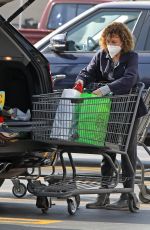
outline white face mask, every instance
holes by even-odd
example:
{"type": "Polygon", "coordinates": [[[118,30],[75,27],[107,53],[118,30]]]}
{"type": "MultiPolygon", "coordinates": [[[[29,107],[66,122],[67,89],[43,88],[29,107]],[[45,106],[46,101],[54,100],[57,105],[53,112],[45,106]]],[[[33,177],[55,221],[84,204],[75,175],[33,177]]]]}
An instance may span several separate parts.
{"type": "Polygon", "coordinates": [[[121,51],[121,47],[119,46],[111,45],[107,45],[107,46],[109,53],[110,57],[112,58],[116,55],[121,51]]]}

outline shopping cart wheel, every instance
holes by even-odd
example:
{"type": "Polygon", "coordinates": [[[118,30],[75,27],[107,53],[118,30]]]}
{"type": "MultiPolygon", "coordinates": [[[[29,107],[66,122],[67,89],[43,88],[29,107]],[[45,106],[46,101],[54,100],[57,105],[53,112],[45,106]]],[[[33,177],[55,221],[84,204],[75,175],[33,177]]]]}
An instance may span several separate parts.
{"type": "Polygon", "coordinates": [[[67,199],[68,207],[68,211],[70,215],[74,215],[75,214],[78,207],[77,204],[75,197],[71,197],[73,198],[69,198],[67,199]]]}
{"type": "Polygon", "coordinates": [[[145,203],[149,203],[150,201],[149,199],[146,199],[142,193],[143,192],[139,192],[139,198],[141,202],[145,203]]]}
{"type": "Polygon", "coordinates": [[[142,185],[141,187],[140,185],[139,199],[144,203],[150,203],[150,191],[149,187],[148,189],[146,185],[142,185]]]}
{"type": "Polygon", "coordinates": [[[134,193],[130,193],[129,195],[128,202],[129,209],[132,213],[136,213],[139,209],[140,205],[138,199],[137,199],[135,194],[134,193]]]}
{"type": "Polygon", "coordinates": [[[42,213],[47,213],[47,212],[49,208],[49,202],[47,197],[44,197],[38,196],[36,202],[36,206],[41,209],[42,213]]]}
{"type": "Polygon", "coordinates": [[[76,195],[75,197],[76,205],[77,203],[77,208],[79,208],[80,204],[80,195],[76,195]]]}
{"type": "Polygon", "coordinates": [[[26,195],[27,190],[26,186],[22,183],[18,183],[20,184],[17,186],[14,185],[12,189],[12,191],[13,195],[17,197],[18,198],[20,198],[26,195]]]}

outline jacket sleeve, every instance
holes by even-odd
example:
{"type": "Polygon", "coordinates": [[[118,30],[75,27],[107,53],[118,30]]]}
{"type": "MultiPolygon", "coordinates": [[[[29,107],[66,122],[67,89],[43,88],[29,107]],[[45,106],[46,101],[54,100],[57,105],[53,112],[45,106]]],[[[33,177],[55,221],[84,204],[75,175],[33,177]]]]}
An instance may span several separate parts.
{"type": "Polygon", "coordinates": [[[100,52],[98,52],[92,59],[88,65],[88,66],[81,70],[79,74],[76,79],[77,80],[81,79],[82,81],[83,79],[84,85],[85,86],[89,84],[89,83],[94,82],[96,81],[97,77],[99,78],[101,77],[100,64],[100,52]]]}
{"type": "Polygon", "coordinates": [[[125,94],[129,92],[131,88],[137,84],[138,80],[138,54],[134,52],[132,52],[131,54],[130,52],[128,59],[127,64],[125,68],[125,71],[122,77],[121,75],[120,78],[108,84],[109,87],[112,93],[113,92],[115,94],[125,94]]]}

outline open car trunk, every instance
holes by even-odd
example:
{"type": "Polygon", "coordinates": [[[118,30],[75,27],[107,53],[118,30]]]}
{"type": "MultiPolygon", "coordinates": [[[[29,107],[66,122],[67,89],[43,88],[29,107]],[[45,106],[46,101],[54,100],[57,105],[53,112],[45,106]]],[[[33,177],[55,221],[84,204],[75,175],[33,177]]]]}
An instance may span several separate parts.
{"type": "MultiPolygon", "coordinates": [[[[48,152],[49,146],[45,143],[37,142],[32,139],[32,117],[26,121],[20,120],[14,120],[10,117],[4,113],[3,117],[8,129],[7,128],[6,133],[4,133],[5,129],[0,131],[0,178],[8,178],[22,174],[26,171],[26,167],[36,167],[44,164],[44,152],[48,152]],[[11,131],[17,135],[13,139],[6,138],[5,140],[4,136],[11,131]],[[3,137],[2,139],[2,134],[5,134],[3,137]],[[13,170],[17,168],[19,170],[13,170]]],[[[5,92],[5,111],[16,108],[25,113],[29,110],[32,116],[32,96],[35,92],[37,86],[34,81],[36,79],[36,75],[33,74],[32,65],[26,66],[22,63],[15,61],[0,61],[0,89],[5,92]],[[28,70],[32,70],[31,72],[28,70]]]]}
{"type": "MultiPolygon", "coordinates": [[[[18,14],[16,11],[7,21],[0,15],[0,91],[5,91],[5,101],[4,108],[6,111],[0,111],[2,117],[4,117],[4,121],[7,126],[5,127],[1,122],[0,133],[0,178],[9,178],[20,175],[25,171],[27,167],[37,167],[45,165],[45,159],[47,160],[45,154],[49,149],[48,144],[32,140],[32,94],[38,94],[52,92],[52,84],[49,72],[48,62],[43,55],[30,44],[9,22],[11,18],[18,14]],[[20,119],[14,120],[5,112],[14,108],[21,110],[25,115],[27,111],[30,111],[31,117],[25,121],[20,119]],[[11,139],[7,138],[5,139],[3,134],[9,134],[11,130],[17,134],[16,137],[11,139]],[[4,131],[3,127],[7,128],[4,131]]],[[[11,1],[0,1],[0,7],[1,5],[11,1]]],[[[27,5],[33,2],[33,0],[28,0],[27,5]]],[[[49,157],[50,163],[51,161],[51,157],[49,157]]]]}
{"type": "MultiPolygon", "coordinates": [[[[16,111],[19,109],[23,114],[27,114],[27,110],[29,114],[31,114],[32,108],[32,94],[35,94],[34,90],[33,77],[27,67],[23,64],[19,62],[15,61],[0,61],[0,90],[5,92],[5,103],[2,115],[4,118],[5,123],[9,126],[8,127],[14,131],[19,132],[23,131],[26,134],[28,134],[31,129],[31,118],[26,118],[24,117],[25,122],[21,119],[15,118],[15,115],[11,114],[9,115],[8,111],[16,111]]],[[[24,135],[24,137],[28,137],[30,136],[26,135],[24,135]]]]}
{"type": "Polygon", "coordinates": [[[32,78],[31,74],[27,71],[26,67],[21,63],[16,61],[0,61],[0,76],[1,74],[0,81],[0,89],[5,92],[5,107],[8,108],[18,108],[25,113],[29,108],[31,111],[31,96],[34,90],[32,78]]]}

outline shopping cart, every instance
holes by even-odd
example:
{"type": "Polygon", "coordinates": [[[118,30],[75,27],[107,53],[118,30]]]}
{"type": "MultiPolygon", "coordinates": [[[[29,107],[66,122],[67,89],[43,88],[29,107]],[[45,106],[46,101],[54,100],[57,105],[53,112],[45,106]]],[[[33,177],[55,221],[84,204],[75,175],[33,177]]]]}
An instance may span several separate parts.
{"type": "MultiPolygon", "coordinates": [[[[149,157],[150,155],[150,151],[148,147],[146,146],[145,141],[146,138],[150,129],[150,87],[146,92],[144,96],[144,101],[148,111],[147,115],[141,118],[138,130],[138,136],[137,134],[138,140],[138,146],[142,146],[148,155],[149,157]]],[[[139,196],[140,200],[144,203],[149,203],[150,201],[150,189],[145,185],[145,181],[150,181],[150,176],[149,178],[148,173],[150,173],[150,168],[145,169],[144,163],[138,157],[138,164],[140,165],[141,171],[141,176],[139,181],[138,179],[138,185],[140,189],[139,196]]]]}
{"type": "Polygon", "coordinates": [[[48,182],[48,185],[33,185],[32,192],[37,198],[36,205],[45,213],[52,204],[51,199],[52,197],[65,198],[68,204],[68,211],[71,215],[75,213],[80,203],[80,195],[83,194],[119,193],[127,193],[129,198],[128,202],[130,211],[135,213],[139,208],[134,192],[134,188],[122,188],[117,186],[130,178],[126,178],[120,173],[120,169],[112,160],[109,154],[114,153],[124,155],[128,163],[129,168],[134,171],[127,153],[129,142],[133,127],[141,95],[144,88],[144,86],[141,82],[136,89],[133,89],[131,93],[127,95],[89,98],[62,98],[60,93],[47,94],[43,95],[37,95],[33,97],[33,109],[32,113],[33,125],[33,139],[49,143],[52,150],[56,151],[62,165],[62,174],[56,174],[55,171],[49,176],[45,177],[45,181],[48,182]],[[105,178],[94,174],[86,175],[77,174],[75,165],[72,157],[72,153],[91,154],[101,155],[108,160],[114,172],[113,176],[105,178]],[[67,153],[72,170],[72,175],[68,175],[64,159],[64,153],[67,153]],[[105,179],[106,187],[101,186],[105,179]],[[49,205],[48,196],[51,200],[49,205]]]}

